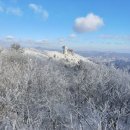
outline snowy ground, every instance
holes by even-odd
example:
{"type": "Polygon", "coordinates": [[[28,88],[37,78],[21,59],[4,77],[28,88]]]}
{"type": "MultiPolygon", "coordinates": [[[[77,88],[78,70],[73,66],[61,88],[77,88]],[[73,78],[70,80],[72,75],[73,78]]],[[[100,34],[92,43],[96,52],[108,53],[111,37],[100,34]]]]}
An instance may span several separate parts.
{"type": "Polygon", "coordinates": [[[77,63],[81,60],[85,62],[88,62],[93,63],[91,61],[86,58],[75,53],[72,55],[73,54],[68,54],[66,55],[61,52],[55,51],[49,51],[47,50],[41,51],[34,49],[25,49],[24,52],[26,54],[38,57],[39,57],[43,58],[41,57],[48,58],[54,58],[56,60],[65,60],[73,63],[77,63]]]}

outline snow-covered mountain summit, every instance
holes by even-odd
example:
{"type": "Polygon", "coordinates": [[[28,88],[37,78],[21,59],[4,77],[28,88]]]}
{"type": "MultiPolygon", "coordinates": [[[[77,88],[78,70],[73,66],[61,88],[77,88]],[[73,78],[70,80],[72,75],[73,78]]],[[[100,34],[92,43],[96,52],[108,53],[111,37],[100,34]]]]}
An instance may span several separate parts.
{"type": "Polygon", "coordinates": [[[68,62],[77,63],[81,60],[85,62],[88,62],[93,63],[88,59],[75,53],[71,54],[67,53],[69,54],[63,54],[62,52],[58,51],[47,51],[49,50],[40,51],[36,49],[31,49],[33,48],[27,49],[28,48],[24,49],[24,53],[31,56],[35,56],[41,58],[53,58],[55,60],[64,60],[68,62]]]}
{"type": "Polygon", "coordinates": [[[102,64],[97,64],[93,61],[87,60],[89,59],[76,54],[70,49],[62,52],[45,50],[41,51],[34,49],[25,49],[21,48],[17,45],[14,45],[10,48],[2,48],[0,55],[0,130],[4,130],[6,129],[11,130],[15,129],[22,130],[48,130],[46,129],[55,130],[69,130],[72,128],[75,130],[79,130],[80,124],[84,130],[97,130],[101,129],[112,130],[129,130],[130,126],[130,118],[129,114],[130,102],[129,98],[130,96],[130,75],[125,71],[120,70],[115,68],[106,66],[102,64]],[[79,62],[81,60],[84,62],[79,62]]]}

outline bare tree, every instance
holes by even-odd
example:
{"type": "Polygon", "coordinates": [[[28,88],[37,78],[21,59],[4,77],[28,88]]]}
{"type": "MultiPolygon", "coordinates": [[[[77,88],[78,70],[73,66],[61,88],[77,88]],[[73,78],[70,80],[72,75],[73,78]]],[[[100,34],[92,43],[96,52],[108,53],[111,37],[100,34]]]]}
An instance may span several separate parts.
{"type": "Polygon", "coordinates": [[[9,49],[0,55],[0,130],[67,130],[127,130],[129,127],[129,122],[130,114],[129,116],[130,104],[130,82],[129,73],[125,71],[118,70],[112,67],[107,67],[103,65],[80,61],[78,64],[74,62],[74,64],[63,61],[56,61],[52,59],[43,59],[32,56],[26,55],[20,52],[13,49],[9,49]]]}

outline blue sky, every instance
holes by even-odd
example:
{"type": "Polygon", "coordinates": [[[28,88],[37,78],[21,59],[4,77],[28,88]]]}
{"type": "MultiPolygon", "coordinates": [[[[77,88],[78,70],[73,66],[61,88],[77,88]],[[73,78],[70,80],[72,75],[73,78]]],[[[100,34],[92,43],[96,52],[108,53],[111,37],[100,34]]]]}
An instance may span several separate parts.
{"type": "Polygon", "coordinates": [[[70,47],[75,49],[86,50],[101,50],[114,51],[129,52],[130,50],[130,8],[130,0],[0,0],[0,39],[15,39],[24,41],[28,41],[28,42],[23,42],[23,46],[37,46],[46,47],[57,48],[65,44],[70,47]],[[29,44],[29,41],[36,41],[34,44],[29,44]]]}

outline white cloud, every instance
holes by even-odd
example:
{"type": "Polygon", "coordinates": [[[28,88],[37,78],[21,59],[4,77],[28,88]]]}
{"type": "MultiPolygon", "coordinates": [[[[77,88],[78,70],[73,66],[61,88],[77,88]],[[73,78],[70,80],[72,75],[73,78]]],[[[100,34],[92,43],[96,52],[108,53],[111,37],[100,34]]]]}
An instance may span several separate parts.
{"type": "MultiPolygon", "coordinates": [[[[8,14],[12,15],[21,16],[23,13],[21,9],[17,7],[7,6],[6,5],[4,2],[4,0],[0,0],[0,13],[8,14]]],[[[9,0],[12,1],[19,1],[17,0],[9,0]]]]}
{"type": "Polygon", "coordinates": [[[35,3],[31,3],[30,5],[29,3],[29,8],[33,10],[34,12],[41,15],[44,20],[48,19],[49,15],[47,11],[45,9],[44,10],[42,6],[34,4],[35,3]]]}
{"type": "Polygon", "coordinates": [[[65,44],[67,40],[64,38],[60,38],[56,40],[59,40],[57,42],[60,44],[65,44]]]}
{"type": "Polygon", "coordinates": [[[9,7],[11,8],[7,8],[6,11],[7,14],[11,14],[19,16],[23,15],[22,14],[22,10],[19,8],[15,8],[9,7]]]}
{"type": "Polygon", "coordinates": [[[69,37],[70,38],[76,38],[77,36],[77,35],[73,33],[74,34],[70,34],[69,37]]]}
{"type": "Polygon", "coordinates": [[[11,14],[12,15],[21,16],[23,12],[22,11],[20,8],[16,7],[6,7],[8,8],[0,6],[0,13],[11,14]]]}
{"type": "Polygon", "coordinates": [[[6,38],[4,39],[9,40],[14,40],[16,38],[14,36],[10,35],[4,37],[6,38]]]}
{"type": "Polygon", "coordinates": [[[104,35],[100,35],[99,38],[113,40],[119,40],[126,41],[126,40],[130,41],[130,35],[116,35],[106,34],[102,34],[104,35]]]}
{"type": "Polygon", "coordinates": [[[102,18],[92,13],[90,13],[85,17],[80,17],[75,20],[74,30],[77,32],[82,33],[86,32],[90,32],[95,31],[104,25],[104,22],[102,18]]]}
{"type": "Polygon", "coordinates": [[[42,40],[38,40],[37,43],[42,44],[49,44],[49,40],[48,39],[44,39],[42,40]]]}

